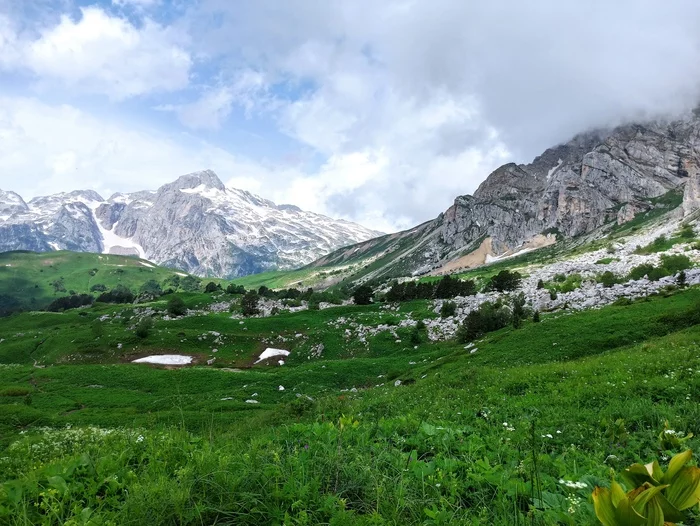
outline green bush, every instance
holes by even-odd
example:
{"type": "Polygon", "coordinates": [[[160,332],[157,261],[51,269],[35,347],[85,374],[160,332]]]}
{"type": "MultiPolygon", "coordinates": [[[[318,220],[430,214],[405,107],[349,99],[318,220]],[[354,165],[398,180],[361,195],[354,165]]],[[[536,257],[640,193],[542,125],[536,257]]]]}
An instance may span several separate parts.
{"type": "Polygon", "coordinates": [[[166,309],[168,313],[172,316],[181,316],[187,313],[187,308],[183,299],[179,296],[173,295],[168,300],[166,309]]]}
{"type": "Polygon", "coordinates": [[[442,318],[447,318],[455,315],[457,306],[454,302],[448,301],[444,301],[441,307],[440,314],[442,318]]]}
{"type": "Polygon", "coordinates": [[[136,326],[135,331],[136,336],[144,340],[149,334],[153,326],[153,320],[149,317],[145,317],[140,320],[136,326]]]}

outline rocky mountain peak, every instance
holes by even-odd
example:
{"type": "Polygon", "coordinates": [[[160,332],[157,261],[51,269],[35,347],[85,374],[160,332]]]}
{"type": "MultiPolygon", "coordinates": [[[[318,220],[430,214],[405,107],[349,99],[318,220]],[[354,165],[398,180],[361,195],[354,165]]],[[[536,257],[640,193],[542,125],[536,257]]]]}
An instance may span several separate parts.
{"type": "Polygon", "coordinates": [[[179,190],[194,189],[199,187],[203,187],[206,189],[215,189],[221,191],[225,191],[226,187],[213,170],[204,170],[180,176],[175,182],[166,185],[161,189],[175,189],[179,190]]]}

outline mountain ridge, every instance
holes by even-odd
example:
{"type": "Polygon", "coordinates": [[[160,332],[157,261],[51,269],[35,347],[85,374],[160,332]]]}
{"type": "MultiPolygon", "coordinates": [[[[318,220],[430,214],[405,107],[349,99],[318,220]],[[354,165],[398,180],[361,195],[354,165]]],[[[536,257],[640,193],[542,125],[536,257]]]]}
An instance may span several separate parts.
{"type": "Polygon", "coordinates": [[[55,250],[133,255],[201,276],[234,277],[267,270],[295,268],[310,263],[322,255],[342,246],[373,237],[380,233],[347,221],[334,219],[289,205],[277,205],[271,201],[246,191],[227,188],[213,171],[205,170],[184,175],[154,191],[147,190],[130,193],[116,193],[106,199],[91,190],[79,190],[34,198],[27,202],[14,192],[0,190],[0,251],[29,250],[40,252],[55,250]]]}
{"type": "Polygon", "coordinates": [[[665,201],[677,203],[667,211],[679,217],[688,216],[700,207],[700,118],[696,112],[675,120],[628,124],[611,129],[589,131],[544,151],[527,164],[507,163],[493,171],[471,195],[457,196],[451,206],[435,218],[410,229],[344,247],[320,258],[308,268],[343,266],[363,269],[345,278],[356,282],[393,277],[448,273],[481,265],[499,258],[553,244],[564,239],[602,238],[615,228],[669,204],[657,202],[661,197],[673,193],[679,196],[665,201]]]}

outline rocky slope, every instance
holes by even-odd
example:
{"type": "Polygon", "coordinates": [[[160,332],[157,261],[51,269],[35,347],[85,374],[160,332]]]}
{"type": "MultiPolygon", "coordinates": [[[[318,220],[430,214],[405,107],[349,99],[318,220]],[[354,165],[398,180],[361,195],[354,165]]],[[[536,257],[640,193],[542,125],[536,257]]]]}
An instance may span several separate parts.
{"type": "Polygon", "coordinates": [[[234,277],[274,269],[288,269],[310,263],[319,257],[340,247],[374,237],[380,234],[353,223],[303,211],[291,205],[278,205],[244,191],[226,188],[213,171],[204,171],[183,176],[157,190],[115,195],[106,200],[93,191],[79,191],[35,198],[27,203],[16,193],[0,191],[0,251],[21,250],[43,251],[64,250],[134,255],[168,266],[204,276],[234,277]]]}
{"type": "Polygon", "coordinates": [[[613,228],[657,207],[660,196],[667,196],[666,203],[674,202],[668,196],[677,195],[676,204],[682,204],[675,213],[689,215],[700,205],[700,115],[692,114],[674,121],[626,125],[615,129],[582,134],[563,144],[550,149],[526,165],[507,164],[494,171],[473,194],[458,197],[449,209],[434,220],[407,231],[382,237],[341,249],[320,259],[313,266],[370,265],[370,270],[361,272],[362,279],[381,277],[444,272],[476,266],[494,258],[554,243],[558,239],[604,236],[613,228]]]}

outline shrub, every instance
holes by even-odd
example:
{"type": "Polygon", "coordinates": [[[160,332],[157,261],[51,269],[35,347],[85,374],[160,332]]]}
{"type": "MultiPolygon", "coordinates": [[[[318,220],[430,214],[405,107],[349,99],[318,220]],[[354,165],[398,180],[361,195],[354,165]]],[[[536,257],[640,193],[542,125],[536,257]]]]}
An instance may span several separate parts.
{"type": "Polygon", "coordinates": [[[86,294],[81,294],[79,295],[74,295],[58,298],[49,304],[46,310],[52,312],[56,312],[78,308],[84,306],[91,305],[94,301],[93,296],[86,294]]]}
{"type": "Polygon", "coordinates": [[[153,325],[153,320],[149,317],[145,317],[140,320],[136,326],[135,333],[139,338],[143,339],[148,336],[153,325]]]}
{"type": "Polygon", "coordinates": [[[695,237],[695,232],[693,226],[690,224],[685,224],[679,231],[677,236],[684,240],[688,240],[696,238],[695,237]]]}
{"type": "Polygon", "coordinates": [[[204,291],[206,293],[213,293],[221,290],[221,286],[218,284],[214,282],[210,282],[206,284],[204,291]]]}
{"type": "Polygon", "coordinates": [[[96,301],[106,303],[115,303],[120,304],[133,302],[135,298],[134,294],[126,287],[122,285],[118,285],[111,290],[111,291],[103,293],[98,297],[96,301]]]}
{"type": "Polygon", "coordinates": [[[187,313],[187,308],[184,302],[181,297],[177,296],[171,296],[168,300],[166,309],[168,313],[172,316],[181,316],[187,313]]]}
{"type": "Polygon", "coordinates": [[[455,315],[457,306],[454,302],[448,301],[444,301],[441,307],[440,314],[442,318],[447,318],[455,315]]]}
{"type": "Polygon", "coordinates": [[[653,271],[655,267],[650,264],[643,264],[635,267],[631,270],[628,276],[630,280],[638,280],[643,278],[648,275],[653,271]]]}
{"type": "Polygon", "coordinates": [[[663,235],[661,235],[655,239],[649,244],[643,247],[638,247],[635,251],[636,254],[648,254],[662,251],[666,250],[672,246],[673,242],[663,235]]]}
{"type": "Polygon", "coordinates": [[[616,284],[620,282],[620,280],[614,273],[610,271],[606,271],[597,278],[598,283],[602,283],[605,288],[611,288],[616,284]]]}
{"type": "Polygon", "coordinates": [[[229,284],[226,289],[227,294],[245,294],[246,290],[244,286],[240,285],[229,284]]]}
{"type": "Polygon", "coordinates": [[[486,289],[502,292],[515,290],[519,286],[522,276],[517,272],[512,272],[508,270],[503,270],[491,278],[486,289]]]}
{"type": "Polygon", "coordinates": [[[92,292],[106,292],[108,289],[106,285],[102,284],[95,284],[90,287],[89,291],[92,292]]]}
{"type": "Polygon", "coordinates": [[[512,301],[511,317],[514,328],[518,328],[522,325],[522,321],[526,316],[525,301],[525,297],[522,292],[515,296],[512,301]]]}
{"type": "Polygon", "coordinates": [[[368,305],[372,303],[373,290],[370,286],[366,285],[361,285],[355,289],[353,295],[353,299],[356,305],[368,305]]]}
{"type": "Polygon", "coordinates": [[[140,287],[139,291],[141,294],[145,294],[150,295],[154,297],[160,297],[163,293],[161,285],[156,281],[151,279],[147,281],[140,287]]]}
{"type": "Polygon", "coordinates": [[[194,292],[199,290],[201,285],[201,280],[189,275],[184,277],[180,281],[180,287],[185,291],[190,292],[194,292]]]}
{"type": "Polygon", "coordinates": [[[489,302],[485,302],[477,309],[470,312],[458,330],[457,334],[458,342],[463,343],[470,342],[485,334],[502,328],[508,325],[511,318],[510,312],[505,308],[489,302]]]}
{"type": "Polygon", "coordinates": [[[539,311],[535,311],[533,315],[532,321],[536,323],[539,323],[541,320],[540,313],[539,311]]]}
{"type": "Polygon", "coordinates": [[[661,267],[665,269],[670,274],[675,274],[681,271],[687,270],[692,267],[692,262],[687,256],[679,254],[680,255],[661,255],[661,267]]]}
{"type": "Polygon", "coordinates": [[[259,298],[258,293],[254,290],[249,290],[243,297],[241,301],[241,309],[244,316],[252,316],[258,314],[260,311],[258,306],[259,298]]]}

